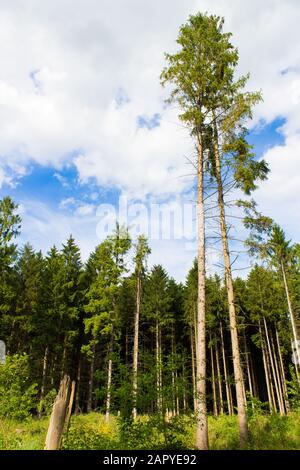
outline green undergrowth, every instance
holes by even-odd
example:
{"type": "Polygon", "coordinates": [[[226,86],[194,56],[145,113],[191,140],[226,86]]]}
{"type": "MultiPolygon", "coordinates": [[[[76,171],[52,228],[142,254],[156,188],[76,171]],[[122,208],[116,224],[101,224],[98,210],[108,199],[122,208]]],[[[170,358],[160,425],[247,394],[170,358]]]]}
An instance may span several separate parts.
{"type": "MultiPolygon", "coordinates": [[[[195,426],[194,419],[187,416],[174,417],[169,423],[157,417],[140,416],[135,423],[130,420],[124,421],[114,415],[107,424],[103,415],[94,412],[72,417],[68,432],[63,441],[63,449],[77,450],[158,449],[193,449],[195,426]]],[[[247,449],[264,449],[293,450],[300,449],[300,410],[287,416],[260,414],[249,417],[250,438],[247,449]]],[[[43,449],[49,418],[43,418],[39,420],[35,418],[28,418],[23,421],[4,419],[0,419],[0,449],[33,450],[43,449]]],[[[225,416],[209,417],[209,437],[211,450],[222,450],[239,449],[238,421],[236,416],[225,416]]]]}

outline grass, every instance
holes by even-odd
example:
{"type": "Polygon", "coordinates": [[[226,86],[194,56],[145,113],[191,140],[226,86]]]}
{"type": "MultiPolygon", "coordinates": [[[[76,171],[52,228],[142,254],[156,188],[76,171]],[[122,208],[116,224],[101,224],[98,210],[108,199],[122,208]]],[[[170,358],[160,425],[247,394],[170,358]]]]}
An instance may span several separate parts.
{"type": "MultiPolygon", "coordinates": [[[[142,416],[133,424],[122,425],[118,417],[112,416],[109,424],[105,423],[104,416],[95,412],[87,415],[72,416],[71,422],[68,434],[64,439],[64,449],[88,449],[97,450],[104,449],[109,450],[120,449],[193,449],[193,445],[195,426],[191,417],[183,416],[175,419],[170,423],[163,423],[156,417],[142,416]]],[[[277,450],[300,450],[300,411],[282,417],[278,415],[255,415],[249,418],[250,439],[248,449],[277,450]]],[[[0,449],[29,450],[36,450],[43,449],[49,418],[37,419],[31,418],[21,422],[5,419],[0,420],[0,449]]],[[[226,450],[239,448],[238,424],[237,417],[223,416],[217,418],[209,416],[209,437],[211,450],[222,449],[226,450]]]]}

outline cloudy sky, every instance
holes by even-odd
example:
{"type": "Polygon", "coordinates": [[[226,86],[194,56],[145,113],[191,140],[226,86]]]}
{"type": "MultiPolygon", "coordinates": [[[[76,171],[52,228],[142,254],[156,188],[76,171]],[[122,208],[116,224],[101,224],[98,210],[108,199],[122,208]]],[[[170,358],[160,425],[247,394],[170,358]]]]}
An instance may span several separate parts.
{"type": "MultiPolygon", "coordinates": [[[[264,156],[271,168],[269,180],[257,191],[255,197],[263,211],[283,226],[290,238],[300,241],[300,41],[299,36],[300,0],[143,0],[0,0],[0,197],[9,194],[20,204],[23,220],[21,243],[29,241],[36,247],[45,251],[54,243],[60,245],[71,232],[79,243],[84,259],[99,241],[97,226],[99,222],[99,205],[110,204],[117,206],[119,196],[125,196],[129,201],[145,203],[148,208],[150,203],[188,200],[193,181],[186,157],[192,156],[192,146],[186,130],[177,122],[177,109],[164,105],[165,93],[159,83],[159,75],[164,63],[164,51],[174,51],[179,26],[186,21],[189,15],[198,11],[220,14],[226,18],[225,29],[233,33],[232,41],[240,51],[240,73],[251,72],[249,90],[262,89],[264,102],[257,107],[252,124],[250,139],[259,157],[264,156]]],[[[185,239],[152,241],[151,263],[161,262],[177,280],[183,278],[195,254],[185,239]]]]}

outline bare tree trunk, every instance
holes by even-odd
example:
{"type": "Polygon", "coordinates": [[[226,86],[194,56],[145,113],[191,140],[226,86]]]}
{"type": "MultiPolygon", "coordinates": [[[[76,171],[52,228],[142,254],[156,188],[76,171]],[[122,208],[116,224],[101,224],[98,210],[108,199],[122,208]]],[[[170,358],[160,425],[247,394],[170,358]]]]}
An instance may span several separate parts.
{"type": "Polygon", "coordinates": [[[190,338],[191,340],[191,349],[192,369],[192,375],[193,395],[193,409],[195,413],[196,411],[197,406],[196,399],[196,381],[195,364],[195,360],[194,343],[194,339],[193,328],[191,328],[190,338]]]}
{"type": "Polygon", "coordinates": [[[276,340],[278,352],[280,363],[280,369],[282,384],[284,395],[285,405],[287,413],[291,412],[290,411],[290,406],[288,397],[288,393],[287,389],[285,373],[282,355],[279,338],[278,332],[276,327],[275,333],[276,331],[276,340]]]}
{"type": "Polygon", "coordinates": [[[158,320],[156,322],[156,380],[157,400],[157,409],[158,413],[162,414],[162,407],[161,386],[161,361],[160,340],[160,330],[158,320]]]}
{"type": "Polygon", "coordinates": [[[91,359],[89,372],[88,389],[87,409],[87,411],[88,413],[92,411],[92,404],[93,392],[94,372],[95,352],[95,344],[93,344],[93,348],[92,355],[91,359]]]}
{"type": "Polygon", "coordinates": [[[80,396],[81,378],[81,370],[82,360],[81,353],[79,353],[79,358],[77,372],[76,390],[75,399],[75,414],[77,415],[79,414],[80,406],[79,408],[80,400],[80,396]]]}
{"type": "Polygon", "coordinates": [[[67,434],[68,430],[71,416],[75,392],[75,388],[76,384],[75,381],[72,381],[70,389],[70,396],[66,413],[65,426],[64,430],[67,434]]]}
{"type": "Polygon", "coordinates": [[[220,409],[220,413],[221,415],[224,414],[223,394],[222,387],[222,380],[220,371],[219,354],[218,345],[216,342],[216,347],[215,351],[216,355],[217,376],[218,387],[219,389],[219,397],[220,409]]]}
{"type": "Polygon", "coordinates": [[[185,363],[183,358],[182,367],[182,380],[183,398],[183,410],[185,414],[187,410],[187,406],[186,389],[186,376],[185,363]]]}
{"type": "Polygon", "coordinates": [[[174,360],[174,331],[172,326],[171,346],[171,348],[172,364],[171,362],[172,368],[171,374],[172,382],[172,413],[174,417],[176,414],[176,388],[175,379],[174,360]]]}
{"type": "Polygon", "coordinates": [[[212,343],[210,347],[211,359],[211,369],[212,373],[211,380],[212,384],[213,400],[213,412],[214,416],[218,416],[217,401],[216,391],[215,378],[215,373],[214,358],[213,351],[213,347],[212,343]]]}
{"type": "Polygon", "coordinates": [[[282,260],[281,263],[281,267],[284,284],[286,295],[288,306],[290,321],[292,329],[293,336],[294,342],[294,347],[297,365],[295,362],[295,365],[297,372],[300,367],[300,348],[298,342],[298,335],[296,321],[295,319],[291,301],[289,289],[288,287],[286,275],[284,265],[282,260]]]}
{"type": "Polygon", "coordinates": [[[70,400],[71,396],[71,384],[69,376],[64,376],[60,384],[60,388],[58,394],[54,403],[47,433],[45,445],[44,450],[59,450],[61,447],[62,439],[66,421],[68,408],[69,404],[71,405],[70,400]]]}
{"type": "Polygon", "coordinates": [[[205,321],[206,317],[205,308],[205,221],[204,198],[203,157],[202,136],[199,132],[198,137],[197,152],[198,156],[197,175],[197,190],[198,194],[197,201],[198,240],[198,298],[196,328],[196,410],[197,427],[196,432],[196,448],[203,450],[208,450],[208,429],[206,403],[206,332],[205,321]]]}
{"type": "Polygon", "coordinates": [[[236,312],[234,300],[234,292],[231,268],[230,255],[228,241],[224,202],[222,177],[221,172],[221,166],[218,143],[218,137],[216,125],[215,126],[215,140],[214,144],[216,168],[216,175],[218,190],[218,202],[220,214],[220,226],[223,249],[225,276],[228,300],[231,338],[235,381],[237,402],[237,406],[239,422],[240,442],[242,447],[245,445],[248,439],[248,430],[246,410],[246,404],[244,396],[243,387],[244,382],[241,365],[237,326],[236,312]]]}
{"type": "Polygon", "coordinates": [[[221,343],[222,353],[223,365],[225,382],[226,388],[226,392],[227,404],[229,415],[233,415],[234,412],[232,404],[232,400],[230,386],[228,374],[227,370],[227,366],[225,352],[223,329],[221,322],[220,325],[220,331],[221,343]]]}
{"type": "Polygon", "coordinates": [[[180,403],[178,391],[178,372],[176,368],[175,375],[175,385],[176,403],[176,413],[178,417],[180,414],[180,403]]]}
{"type": "Polygon", "coordinates": [[[271,385],[269,376],[268,363],[266,354],[265,343],[261,326],[261,323],[259,319],[259,331],[261,340],[261,344],[263,359],[264,369],[265,373],[265,377],[267,389],[268,399],[270,411],[274,411],[274,403],[272,398],[271,385]]]}
{"type": "Polygon", "coordinates": [[[271,369],[277,397],[277,400],[279,408],[280,414],[283,415],[284,413],[284,409],[283,411],[282,405],[279,387],[277,380],[275,368],[274,363],[274,359],[272,353],[271,347],[268,330],[265,317],[263,317],[263,319],[265,331],[266,338],[270,361],[271,369]]]}
{"type": "Polygon", "coordinates": [[[111,337],[109,349],[108,366],[107,385],[106,407],[106,422],[108,423],[110,418],[111,398],[112,377],[113,359],[112,361],[113,347],[113,331],[112,329],[111,336],[111,337]]]}
{"type": "Polygon", "coordinates": [[[67,354],[66,341],[66,336],[64,339],[64,344],[62,360],[61,375],[61,380],[64,377],[66,369],[66,358],[67,354]]]}
{"type": "Polygon", "coordinates": [[[133,359],[133,385],[132,389],[133,403],[133,408],[132,412],[134,420],[137,418],[137,389],[138,383],[137,385],[138,375],[138,361],[139,339],[139,322],[140,314],[141,292],[141,283],[140,272],[138,272],[137,275],[136,303],[136,307],[134,323],[134,336],[133,359]]]}
{"type": "Polygon", "coordinates": [[[274,360],[275,370],[278,386],[280,397],[279,397],[283,414],[286,414],[284,395],[282,383],[280,373],[279,374],[278,360],[274,343],[272,332],[271,331],[270,337],[270,341],[272,353],[274,360]]]}
{"type": "MultiPolygon", "coordinates": [[[[247,373],[248,379],[249,390],[251,398],[253,398],[253,391],[251,373],[250,368],[249,353],[246,340],[245,329],[244,332],[244,346],[245,350],[246,366],[247,373]]],[[[254,408],[254,404],[252,400],[252,408],[254,408]]]]}
{"type": "Polygon", "coordinates": [[[44,354],[43,363],[42,379],[42,383],[40,395],[40,404],[38,416],[40,419],[42,415],[42,403],[45,396],[46,382],[47,373],[48,363],[49,352],[49,348],[50,347],[46,346],[44,354]]]}

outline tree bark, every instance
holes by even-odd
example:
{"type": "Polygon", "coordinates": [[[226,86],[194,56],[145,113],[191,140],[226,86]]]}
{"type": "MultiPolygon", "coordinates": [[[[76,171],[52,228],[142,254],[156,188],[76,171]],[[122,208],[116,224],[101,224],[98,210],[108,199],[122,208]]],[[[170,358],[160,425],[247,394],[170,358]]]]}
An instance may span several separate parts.
{"type": "Polygon", "coordinates": [[[211,361],[211,371],[212,373],[211,378],[213,397],[213,412],[214,416],[218,416],[217,399],[216,391],[215,376],[214,356],[213,351],[213,347],[212,343],[210,347],[211,361]]]}
{"type": "Polygon", "coordinates": [[[295,346],[294,350],[295,350],[296,361],[298,363],[294,365],[298,371],[300,368],[300,348],[298,342],[298,335],[296,321],[295,319],[291,301],[286,275],[284,265],[282,260],[281,263],[281,267],[284,284],[286,295],[289,313],[290,320],[292,331],[295,346]]]}
{"type": "Polygon", "coordinates": [[[93,392],[94,372],[95,352],[95,344],[93,344],[93,349],[90,366],[89,372],[88,389],[87,409],[87,411],[88,413],[92,411],[92,404],[93,392]]]}
{"type": "Polygon", "coordinates": [[[58,394],[54,403],[51,416],[46,438],[44,450],[58,450],[61,448],[63,433],[64,432],[67,415],[68,406],[72,404],[70,403],[71,393],[71,382],[69,376],[65,375],[60,384],[60,388],[58,394]]]}
{"type": "Polygon", "coordinates": [[[222,386],[222,381],[220,369],[219,354],[218,344],[217,342],[215,351],[216,357],[217,376],[218,387],[219,391],[219,396],[220,414],[223,415],[224,413],[223,395],[222,386]]]}
{"type": "Polygon", "coordinates": [[[283,415],[284,413],[281,398],[279,386],[277,379],[275,368],[273,355],[272,353],[268,330],[265,317],[263,317],[264,326],[267,345],[270,361],[271,369],[277,397],[277,401],[279,408],[280,414],[283,415]]]}
{"type": "Polygon", "coordinates": [[[223,249],[225,276],[228,300],[231,338],[235,381],[237,402],[237,406],[239,422],[240,440],[241,448],[245,445],[248,439],[248,428],[246,410],[246,405],[244,397],[243,386],[244,383],[241,365],[237,326],[236,312],[234,300],[234,292],[231,268],[230,255],[228,241],[223,191],[223,187],[221,171],[221,166],[218,143],[218,137],[216,125],[215,126],[215,132],[214,149],[216,168],[216,175],[218,190],[218,201],[220,216],[220,226],[223,249]]]}
{"type": "Polygon", "coordinates": [[[162,412],[162,407],[161,386],[161,363],[160,342],[160,329],[159,324],[157,319],[156,324],[156,381],[157,401],[157,410],[160,415],[162,412]]]}
{"type": "Polygon", "coordinates": [[[42,403],[45,396],[46,385],[46,381],[48,364],[49,353],[49,349],[48,344],[45,349],[43,361],[42,381],[41,391],[40,394],[40,407],[38,415],[40,419],[42,415],[42,403]]]}
{"type": "Polygon", "coordinates": [[[106,408],[106,422],[108,423],[110,418],[111,398],[112,377],[113,359],[112,361],[113,347],[113,331],[112,329],[111,336],[109,350],[108,363],[107,384],[106,408]]]}
{"type": "Polygon", "coordinates": [[[259,321],[259,332],[260,334],[262,351],[264,368],[265,372],[265,377],[267,389],[268,399],[270,411],[276,411],[276,405],[274,399],[272,384],[270,378],[270,374],[268,360],[264,337],[263,334],[260,319],[259,321]]]}
{"type": "Polygon", "coordinates": [[[136,307],[134,323],[134,336],[133,359],[133,384],[132,388],[133,402],[133,408],[132,412],[134,420],[137,418],[137,391],[138,369],[138,363],[139,341],[139,321],[140,315],[141,293],[141,275],[140,270],[137,274],[136,300],[136,307]]]}
{"type": "Polygon", "coordinates": [[[282,384],[284,395],[285,405],[287,413],[291,412],[290,411],[290,408],[287,389],[285,373],[282,355],[281,349],[278,332],[276,327],[275,334],[276,332],[276,340],[279,358],[280,364],[280,369],[282,384]]]}
{"type": "Polygon", "coordinates": [[[208,429],[206,403],[206,328],[205,321],[206,317],[205,310],[205,221],[204,198],[204,177],[203,157],[202,136],[199,132],[198,136],[197,151],[198,160],[197,169],[197,210],[198,232],[198,292],[196,330],[196,412],[197,425],[196,432],[196,448],[203,450],[208,450],[208,429]]]}
{"type": "Polygon", "coordinates": [[[195,413],[196,411],[197,406],[196,399],[196,381],[195,364],[195,360],[194,343],[194,339],[193,328],[191,328],[190,336],[191,342],[191,356],[192,368],[192,372],[193,398],[193,409],[195,413]]]}
{"type": "Polygon", "coordinates": [[[80,395],[81,379],[81,375],[82,357],[80,352],[79,354],[79,358],[78,362],[77,375],[76,387],[75,402],[75,414],[78,415],[80,410],[80,395]]]}
{"type": "Polygon", "coordinates": [[[220,332],[221,342],[222,354],[223,364],[224,374],[226,389],[226,394],[228,411],[229,415],[233,415],[234,412],[232,404],[232,400],[230,386],[227,368],[226,358],[225,351],[224,343],[223,328],[221,322],[220,325],[220,332]]]}

